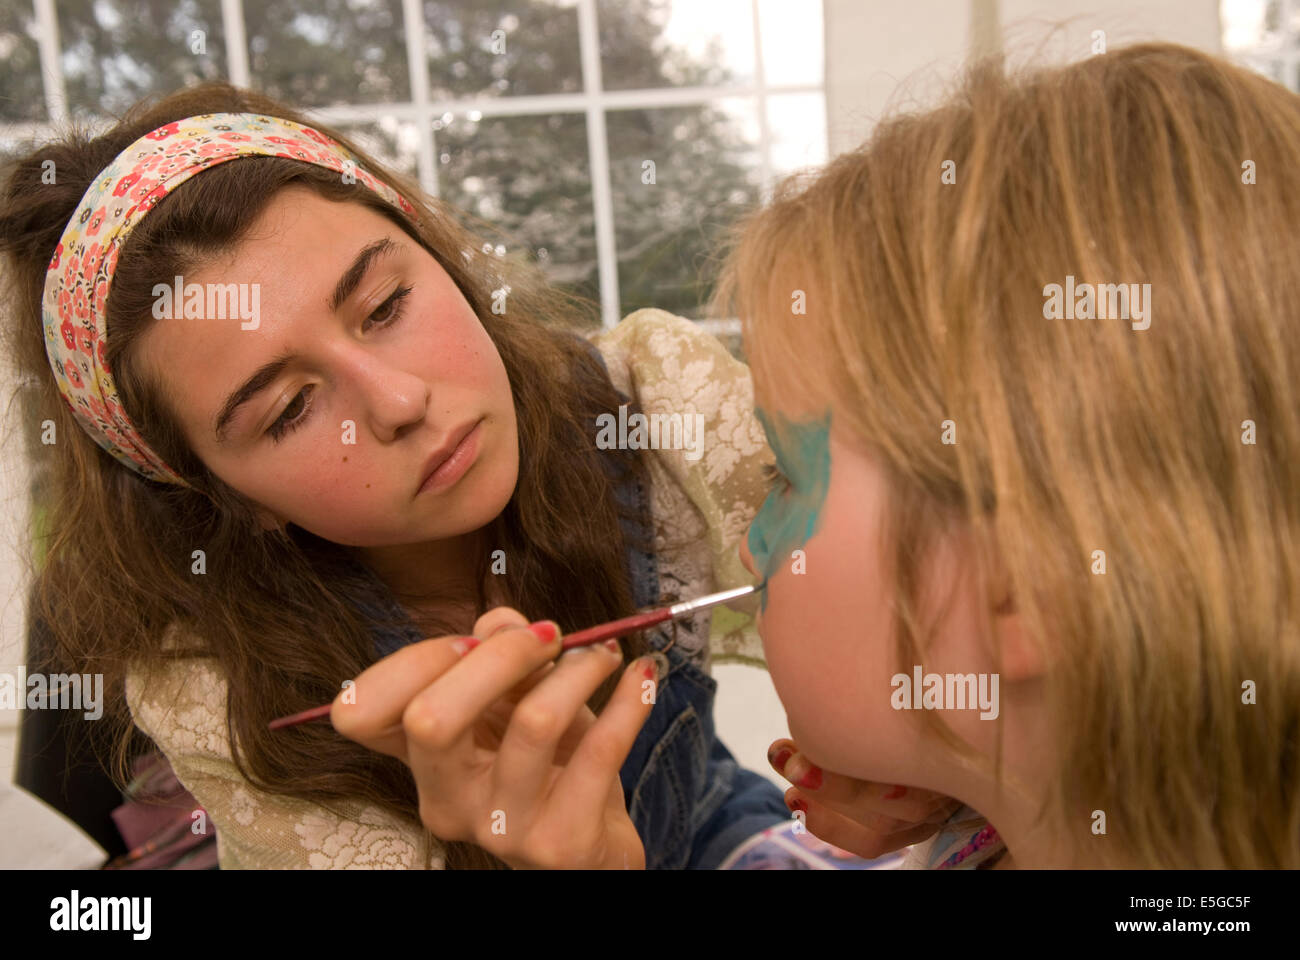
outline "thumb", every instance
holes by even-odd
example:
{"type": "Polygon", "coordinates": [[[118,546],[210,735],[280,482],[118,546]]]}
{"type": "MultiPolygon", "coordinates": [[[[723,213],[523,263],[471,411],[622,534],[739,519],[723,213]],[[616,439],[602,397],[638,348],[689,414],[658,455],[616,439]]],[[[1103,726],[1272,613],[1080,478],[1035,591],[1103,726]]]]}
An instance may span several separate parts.
{"type": "Polygon", "coordinates": [[[483,614],[474,624],[473,635],[481,640],[486,639],[494,634],[503,630],[529,626],[530,621],[515,609],[503,606],[494,608],[483,614]]]}

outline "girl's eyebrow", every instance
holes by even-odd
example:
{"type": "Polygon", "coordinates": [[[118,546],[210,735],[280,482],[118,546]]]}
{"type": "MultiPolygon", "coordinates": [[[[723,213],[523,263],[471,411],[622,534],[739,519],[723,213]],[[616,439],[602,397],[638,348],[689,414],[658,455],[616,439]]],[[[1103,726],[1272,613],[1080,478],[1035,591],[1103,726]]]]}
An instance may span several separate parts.
{"type": "Polygon", "coordinates": [[[331,312],[337,312],[338,308],[354,291],[374,260],[381,256],[399,252],[399,245],[386,237],[370,243],[360,251],[349,268],[342,275],[327,305],[331,312]]]}
{"type": "MultiPolygon", "coordinates": [[[[214,421],[214,435],[219,445],[228,442],[227,430],[238,409],[275,381],[284,369],[298,357],[293,353],[282,353],[258,368],[244,383],[229,394],[214,421]]],[[[386,237],[374,241],[362,248],[339,280],[327,304],[330,312],[335,313],[356,289],[372,264],[381,257],[401,252],[402,246],[386,237]]]]}

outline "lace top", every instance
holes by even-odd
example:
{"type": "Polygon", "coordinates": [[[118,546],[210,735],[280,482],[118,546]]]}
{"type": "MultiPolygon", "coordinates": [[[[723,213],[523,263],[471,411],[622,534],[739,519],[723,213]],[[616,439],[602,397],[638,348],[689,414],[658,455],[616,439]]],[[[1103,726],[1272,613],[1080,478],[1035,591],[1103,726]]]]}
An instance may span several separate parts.
{"type": "MultiPolygon", "coordinates": [[[[630,314],[616,328],[593,337],[616,389],[637,400],[644,415],[703,415],[703,443],[691,448],[649,450],[650,496],[662,598],[680,599],[753,582],[736,553],[739,540],[767,492],[761,466],[773,459],[753,411],[749,369],[731,357],[721,343],[688,321],[661,310],[647,309],[630,314]]],[[[163,751],[179,779],[203,807],[216,829],[220,868],[441,869],[445,864],[442,843],[425,829],[370,803],[336,803],[343,816],[303,800],[264,793],[251,787],[233,765],[225,719],[227,684],[216,662],[206,657],[133,666],[126,679],[126,698],[136,724],[163,751]]],[[[761,645],[748,615],[721,607],[678,626],[678,645],[705,671],[713,660],[764,665],[761,645]]]]}

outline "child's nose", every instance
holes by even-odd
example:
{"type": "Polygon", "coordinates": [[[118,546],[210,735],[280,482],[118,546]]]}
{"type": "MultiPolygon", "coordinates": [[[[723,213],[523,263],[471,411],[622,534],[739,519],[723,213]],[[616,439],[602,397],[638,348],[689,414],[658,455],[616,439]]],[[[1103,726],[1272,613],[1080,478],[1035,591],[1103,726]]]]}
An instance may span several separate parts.
{"type": "Polygon", "coordinates": [[[748,541],[749,527],[746,528],[739,544],[739,556],[744,567],[756,578],[760,576],[755,568],[752,555],[750,553],[747,545],[748,541]]]}

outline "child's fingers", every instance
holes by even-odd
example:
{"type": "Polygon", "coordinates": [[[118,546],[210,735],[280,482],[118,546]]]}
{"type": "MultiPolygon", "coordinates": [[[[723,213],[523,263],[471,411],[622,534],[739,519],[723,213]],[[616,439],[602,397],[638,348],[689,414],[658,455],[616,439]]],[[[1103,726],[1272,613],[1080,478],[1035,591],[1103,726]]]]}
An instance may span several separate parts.
{"type": "Polygon", "coordinates": [[[511,804],[530,805],[546,792],[545,787],[553,775],[552,768],[561,739],[577,725],[585,732],[596,722],[586,709],[586,702],[621,661],[621,655],[602,645],[569,652],[559,658],[552,671],[516,704],[511,714],[509,725],[502,739],[494,766],[495,798],[509,810],[511,804]]]}
{"type": "Polygon", "coordinates": [[[899,821],[919,824],[927,822],[942,810],[947,815],[960,804],[945,795],[920,788],[866,781],[821,770],[800,753],[793,741],[781,739],[774,742],[768,750],[769,761],[778,772],[808,795],[815,795],[820,802],[860,821],[869,813],[884,815],[899,821]]]}
{"type": "Polygon", "coordinates": [[[563,798],[562,813],[575,837],[590,838],[600,828],[602,818],[592,815],[604,807],[609,797],[612,783],[618,782],[620,771],[654,705],[658,679],[657,669],[652,658],[642,657],[628,666],[604,709],[578,745],[560,777],[552,789],[552,795],[563,798]]]}
{"type": "Polygon", "coordinates": [[[926,839],[937,831],[938,825],[901,823],[885,816],[874,816],[866,823],[847,817],[807,796],[794,787],[786,795],[787,806],[804,812],[804,825],[810,833],[822,840],[867,859],[873,859],[926,839]]]}
{"type": "Polygon", "coordinates": [[[454,637],[443,637],[410,644],[374,664],[357,677],[352,687],[340,692],[331,706],[330,721],[339,733],[371,749],[406,760],[405,736],[402,726],[403,713],[413,698],[457,664],[466,650],[465,641],[454,637]]]}

